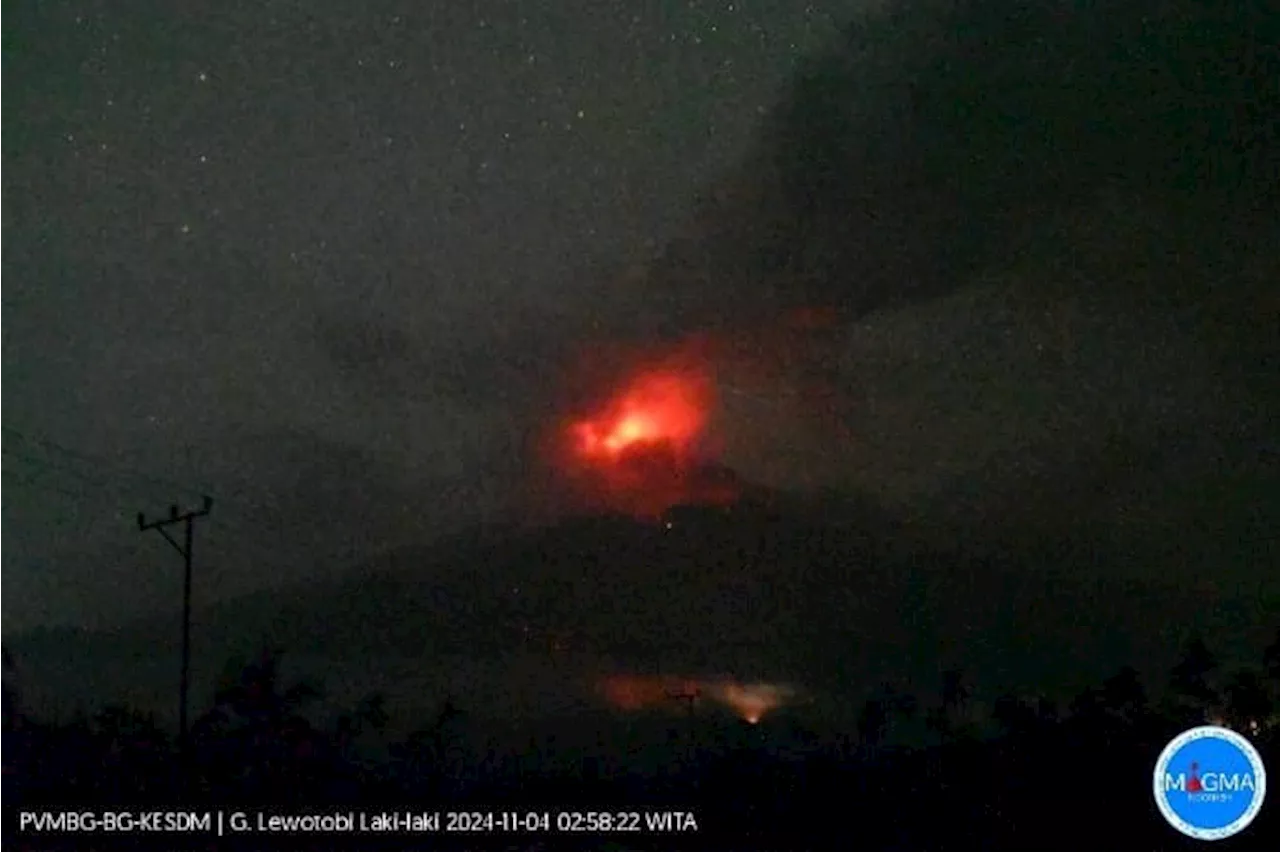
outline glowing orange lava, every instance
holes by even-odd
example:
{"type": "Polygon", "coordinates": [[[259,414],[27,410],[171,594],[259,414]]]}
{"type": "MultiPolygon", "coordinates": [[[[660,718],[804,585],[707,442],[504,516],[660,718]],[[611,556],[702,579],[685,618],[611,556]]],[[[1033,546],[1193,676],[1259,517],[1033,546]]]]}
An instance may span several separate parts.
{"type": "Polygon", "coordinates": [[[566,455],[563,470],[594,508],[604,505],[642,517],[656,517],[673,505],[704,500],[703,491],[712,492],[699,475],[706,460],[708,426],[716,399],[707,362],[681,352],[679,361],[672,358],[636,373],[589,415],[569,422],[564,432],[566,455]]]}
{"type": "Polygon", "coordinates": [[[585,460],[613,460],[643,445],[669,444],[678,452],[687,451],[697,439],[708,421],[712,398],[710,382],[695,371],[673,371],[642,374],[608,404],[598,416],[576,423],[573,428],[578,453],[585,460]]]}

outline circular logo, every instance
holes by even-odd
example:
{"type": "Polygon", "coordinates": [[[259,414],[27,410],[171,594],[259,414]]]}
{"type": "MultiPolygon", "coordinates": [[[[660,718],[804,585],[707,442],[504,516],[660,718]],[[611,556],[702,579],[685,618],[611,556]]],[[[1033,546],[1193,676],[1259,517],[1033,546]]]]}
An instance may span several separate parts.
{"type": "Polygon", "coordinates": [[[1216,726],[1204,726],[1187,730],[1169,742],[1156,763],[1153,781],[1154,797],[1161,814],[1177,830],[1191,837],[1204,840],[1224,839],[1243,831],[1256,817],[1265,799],[1266,775],[1259,753],[1247,739],[1232,730],[1216,726]]]}

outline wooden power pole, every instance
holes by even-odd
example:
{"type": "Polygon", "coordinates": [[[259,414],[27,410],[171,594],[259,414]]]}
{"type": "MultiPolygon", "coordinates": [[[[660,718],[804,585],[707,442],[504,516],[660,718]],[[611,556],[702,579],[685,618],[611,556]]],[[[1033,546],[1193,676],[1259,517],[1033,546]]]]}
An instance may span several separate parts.
{"type": "Polygon", "coordinates": [[[189,743],[188,705],[190,674],[190,652],[193,526],[196,519],[209,515],[212,507],[212,498],[205,496],[201,510],[180,513],[177,506],[171,506],[168,517],[149,522],[142,512],[137,517],[139,531],[156,530],[182,555],[184,563],[182,642],[182,654],[179,697],[179,745],[184,758],[188,753],[189,743]],[[167,527],[180,524],[185,527],[181,543],[167,531],[167,527]]]}

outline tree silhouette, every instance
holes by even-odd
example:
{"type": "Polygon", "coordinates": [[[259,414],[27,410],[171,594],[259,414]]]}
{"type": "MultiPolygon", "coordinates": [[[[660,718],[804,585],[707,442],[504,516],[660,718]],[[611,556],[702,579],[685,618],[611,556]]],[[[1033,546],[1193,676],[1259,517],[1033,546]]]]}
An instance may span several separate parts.
{"type": "Polygon", "coordinates": [[[1014,737],[1023,737],[1034,733],[1038,725],[1038,716],[1035,707],[1029,702],[1017,696],[1005,694],[997,698],[992,709],[992,718],[1005,733],[1014,737]]]}
{"type": "Polygon", "coordinates": [[[405,741],[391,745],[391,755],[394,761],[396,774],[402,778],[413,779],[418,785],[424,785],[433,792],[439,792],[450,778],[456,781],[460,772],[461,750],[458,743],[458,726],[463,718],[463,714],[450,697],[446,699],[434,720],[426,728],[412,732],[405,741]]]}
{"type": "Polygon", "coordinates": [[[118,705],[111,705],[98,712],[89,722],[89,729],[95,741],[95,748],[103,769],[99,779],[113,791],[126,791],[130,794],[142,793],[152,795],[160,795],[172,790],[172,781],[166,768],[172,743],[153,715],[118,705]]]}
{"type": "Polygon", "coordinates": [[[972,693],[967,684],[963,671],[956,669],[949,669],[943,672],[942,687],[942,706],[950,713],[963,711],[972,693]]]}
{"type": "Polygon", "coordinates": [[[110,705],[94,715],[90,724],[91,730],[114,750],[120,751],[135,747],[164,747],[167,743],[167,738],[161,730],[153,714],[143,713],[121,705],[110,705]]]}
{"type": "Polygon", "coordinates": [[[1235,729],[1247,733],[1257,733],[1270,719],[1273,709],[1272,699],[1264,679],[1258,672],[1251,670],[1243,670],[1233,674],[1224,688],[1224,714],[1228,723],[1235,729]]]}
{"type": "Polygon", "coordinates": [[[1148,712],[1147,696],[1139,674],[1133,666],[1125,666],[1105,681],[1100,696],[1103,710],[1116,720],[1130,726],[1135,725],[1145,720],[1148,712]]]}
{"type": "Polygon", "coordinates": [[[873,696],[866,701],[859,715],[857,726],[862,744],[873,749],[881,745],[886,737],[890,726],[890,710],[881,696],[873,696]]]}
{"type": "Polygon", "coordinates": [[[339,747],[344,750],[351,745],[354,740],[366,733],[380,733],[384,731],[389,721],[384,694],[375,692],[363,698],[351,712],[342,714],[337,720],[335,734],[339,747]]]}
{"type": "Polygon", "coordinates": [[[358,730],[367,730],[381,733],[385,730],[390,718],[386,708],[386,696],[381,693],[373,693],[362,699],[355,712],[355,718],[358,730]]]}
{"type": "Polygon", "coordinates": [[[1069,714],[1073,721],[1079,725],[1086,725],[1097,728],[1101,725],[1106,714],[1105,706],[1101,690],[1097,688],[1086,688],[1076,695],[1069,704],[1069,714]]]}
{"type": "Polygon", "coordinates": [[[301,762],[313,757],[317,744],[316,732],[301,712],[321,695],[320,690],[309,683],[298,683],[282,689],[280,682],[281,652],[268,649],[256,661],[243,667],[238,680],[225,684],[215,695],[214,706],[193,725],[192,734],[202,766],[217,784],[240,783],[249,793],[270,790],[273,785],[290,785],[293,792],[304,796],[296,772],[301,762]]]}
{"type": "Polygon", "coordinates": [[[940,703],[929,711],[927,718],[927,725],[945,740],[955,739],[958,735],[969,733],[963,720],[971,694],[964,672],[959,669],[952,668],[943,671],[941,688],[940,703]]]}
{"type": "Polygon", "coordinates": [[[350,778],[346,779],[346,784],[354,793],[359,787],[382,781],[378,764],[360,751],[360,739],[366,735],[378,735],[384,733],[390,720],[384,694],[375,692],[366,696],[350,711],[339,716],[331,733],[333,758],[349,770],[350,778]]]}
{"type": "Polygon", "coordinates": [[[896,721],[908,722],[914,719],[917,709],[917,702],[914,695],[896,688],[892,683],[884,682],[868,700],[861,710],[857,724],[860,738],[864,745],[874,748],[884,743],[892,733],[896,721]]]}
{"type": "Polygon", "coordinates": [[[908,692],[894,690],[891,694],[890,707],[896,717],[902,721],[907,722],[914,720],[918,712],[918,702],[915,696],[908,692]]]}
{"type": "Polygon", "coordinates": [[[1193,724],[1205,721],[1220,702],[1219,695],[1213,684],[1213,679],[1219,667],[1216,658],[1208,648],[1198,631],[1190,636],[1184,646],[1181,658],[1170,672],[1170,687],[1173,695],[1175,712],[1182,720],[1193,724]]]}
{"type": "MultiPolygon", "coordinates": [[[[558,760],[555,736],[531,737],[525,754],[506,760],[479,757],[460,745],[463,713],[447,698],[425,727],[391,748],[392,765],[361,759],[344,749],[358,735],[385,730],[389,720],[384,697],[372,694],[341,716],[335,732],[309,729],[302,714],[317,691],[305,684],[283,687],[278,654],[267,654],[222,685],[213,708],[198,719],[196,738],[206,792],[238,800],[318,804],[325,793],[382,802],[389,796],[446,800],[483,792],[510,801],[562,801],[582,794],[609,798],[622,788],[639,800],[663,800],[696,789],[707,804],[758,832],[769,820],[816,810],[814,792],[833,784],[859,788],[891,831],[866,840],[866,848],[942,848],[935,831],[982,831],[991,849],[1070,848],[1065,837],[1046,838],[1035,833],[1057,804],[1046,806],[1035,797],[1059,784],[1086,785],[1090,767],[1069,768],[1077,755],[1100,755],[1125,776],[1149,772],[1152,748],[1164,741],[1176,716],[1163,717],[1148,703],[1138,672],[1129,666],[1077,696],[1061,720],[1051,701],[1004,696],[994,702],[992,717],[1007,735],[994,740],[957,736],[964,730],[959,716],[971,692],[958,669],[944,673],[940,698],[929,713],[944,742],[922,748],[880,749],[891,737],[893,720],[912,716],[915,700],[886,683],[877,688],[856,719],[863,748],[836,747],[774,726],[720,722],[719,736],[743,724],[723,754],[699,751],[696,759],[672,771],[645,769],[647,775],[615,788],[612,773],[593,773],[591,760],[558,760]],[[909,804],[896,805],[876,791],[886,780],[913,793],[909,804]],[[945,815],[939,826],[918,818],[921,812],[945,815]],[[299,743],[311,743],[321,760],[298,751],[299,743]],[[781,752],[800,757],[802,770],[780,758],[781,752]]],[[[22,763],[11,794],[27,798],[36,787],[79,802],[160,801],[174,772],[176,753],[151,716],[126,707],[109,706],[101,712],[49,728],[33,759],[22,763]]],[[[1274,705],[1261,669],[1245,669],[1225,680],[1221,709],[1230,724],[1253,737],[1267,760],[1274,754],[1275,741],[1263,725],[1274,705]]],[[[663,768],[678,764],[663,754],[660,732],[647,744],[663,768]]],[[[1212,670],[1203,652],[1192,649],[1199,666],[1183,668],[1207,679],[1212,670]]],[[[1160,836],[1151,839],[1136,827],[1133,848],[1160,848],[1160,836]]],[[[684,749],[679,735],[670,744],[670,755],[684,749]]]]}
{"type": "Polygon", "coordinates": [[[257,661],[244,667],[238,680],[216,692],[212,715],[224,722],[262,733],[282,730],[300,719],[299,712],[322,695],[317,687],[308,683],[298,683],[282,690],[280,684],[280,651],[271,650],[263,653],[257,661]]]}

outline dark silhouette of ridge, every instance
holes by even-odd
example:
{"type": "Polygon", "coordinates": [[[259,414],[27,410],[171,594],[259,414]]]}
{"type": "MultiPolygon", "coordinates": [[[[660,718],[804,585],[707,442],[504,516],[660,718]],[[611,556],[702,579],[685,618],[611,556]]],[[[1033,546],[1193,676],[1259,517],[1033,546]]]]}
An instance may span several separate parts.
{"type": "MultiPolygon", "coordinates": [[[[263,647],[287,647],[303,670],[334,677],[349,701],[361,690],[381,689],[403,704],[467,683],[482,714],[531,717],[583,712],[595,702],[593,680],[611,671],[674,672],[795,682],[814,696],[810,714],[852,718],[865,685],[892,676],[927,681],[935,657],[965,659],[986,689],[1033,689],[1059,694],[1077,682],[1058,673],[1065,669],[1098,672],[1127,658],[1146,671],[1166,665],[1169,650],[1156,635],[1133,636],[1119,631],[1136,617],[1167,625],[1201,624],[1230,640],[1228,655],[1257,640],[1256,630],[1225,627],[1237,609],[1212,603],[1230,590],[1171,588],[1089,570],[1047,541],[1036,551],[1006,552],[938,547],[906,521],[862,498],[837,494],[801,496],[769,491],[767,501],[673,507],[656,521],[605,515],[573,517],[547,527],[488,529],[396,551],[351,570],[342,580],[258,593],[196,612],[196,669],[208,672],[236,654],[251,655],[263,647]]],[[[58,631],[20,637],[7,644],[50,675],[32,688],[65,708],[100,692],[131,696],[162,713],[170,712],[172,620],[162,617],[103,635],[58,631]]]]}

